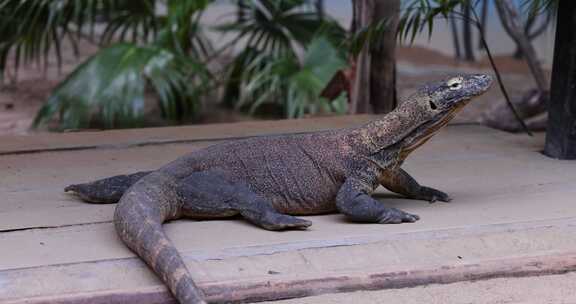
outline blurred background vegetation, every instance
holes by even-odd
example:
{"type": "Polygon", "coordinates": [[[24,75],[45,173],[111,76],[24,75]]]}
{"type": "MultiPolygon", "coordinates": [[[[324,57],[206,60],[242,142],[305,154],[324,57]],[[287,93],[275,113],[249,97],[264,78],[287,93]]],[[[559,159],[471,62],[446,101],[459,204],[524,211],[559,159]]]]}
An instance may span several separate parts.
{"type": "MultiPolygon", "coordinates": [[[[58,130],[137,127],[146,126],[150,111],[165,123],[176,124],[195,122],[208,100],[216,101],[219,106],[252,115],[279,118],[297,118],[305,116],[371,112],[382,113],[390,111],[396,104],[396,33],[403,40],[412,41],[420,32],[433,33],[434,19],[449,22],[456,59],[474,62],[475,54],[485,46],[474,43],[472,31],[479,31],[475,39],[480,39],[488,21],[488,9],[494,5],[488,0],[388,0],[382,1],[352,0],[351,25],[348,29],[325,11],[332,1],[310,0],[48,0],[0,0],[0,73],[3,84],[14,82],[21,68],[32,63],[42,69],[50,65],[62,66],[71,50],[78,58],[83,44],[90,43],[96,50],[72,69],[50,92],[33,120],[33,128],[58,130]],[[229,5],[234,15],[205,22],[204,14],[213,5],[229,5]]],[[[510,5],[518,13],[522,33],[530,43],[548,28],[553,18],[554,1],[536,0],[524,1],[494,0],[504,26],[510,17],[501,11],[498,2],[510,5]]],[[[517,45],[514,57],[531,59],[531,53],[522,42],[514,39],[517,45]]],[[[521,107],[527,97],[523,97],[516,103],[521,107]]],[[[514,28],[509,35],[514,38],[514,28]]]]}

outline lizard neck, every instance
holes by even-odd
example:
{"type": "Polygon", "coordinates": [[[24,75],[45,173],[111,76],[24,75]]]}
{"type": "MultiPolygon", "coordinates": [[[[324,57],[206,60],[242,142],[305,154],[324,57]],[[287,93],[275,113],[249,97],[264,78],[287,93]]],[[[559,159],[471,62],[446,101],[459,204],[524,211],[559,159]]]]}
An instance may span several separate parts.
{"type": "Polygon", "coordinates": [[[379,119],[370,122],[362,126],[350,130],[348,134],[350,143],[358,151],[368,155],[372,155],[387,151],[392,152],[401,151],[401,158],[404,159],[409,154],[426,142],[448,123],[469,101],[462,102],[443,112],[434,116],[429,114],[429,112],[422,109],[421,104],[418,100],[410,100],[401,105],[400,107],[379,119]]]}
{"type": "Polygon", "coordinates": [[[424,111],[414,111],[402,106],[380,118],[370,122],[362,126],[351,129],[347,133],[349,141],[354,148],[361,153],[372,154],[378,153],[385,149],[392,149],[396,150],[401,149],[402,142],[407,136],[427,119],[424,111]]]}

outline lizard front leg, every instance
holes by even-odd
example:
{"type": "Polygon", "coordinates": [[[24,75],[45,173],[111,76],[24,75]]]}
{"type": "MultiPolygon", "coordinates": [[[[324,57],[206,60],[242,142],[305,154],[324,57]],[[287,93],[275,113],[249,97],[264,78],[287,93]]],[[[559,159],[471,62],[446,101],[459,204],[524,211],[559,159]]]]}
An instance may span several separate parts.
{"type": "Polygon", "coordinates": [[[414,222],[419,220],[419,216],[407,213],[401,210],[395,208],[387,207],[379,201],[372,198],[370,194],[375,188],[374,183],[368,182],[358,178],[350,177],[344,183],[337,194],[336,203],[338,210],[352,220],[359,222],[382,223],[391,223],[414,222]]]}
{"type": "Polygon", "coordinates": [[[431,203],[438,201],[447,202],[451,201],[449,195],[439,190],[433,188],[422,186],[412,177],[407,172],[400,168],[394,169],[385,170],[379,178],[379,183],[389,190],[405,196],[409,198],[428,201],[431,203]]]}

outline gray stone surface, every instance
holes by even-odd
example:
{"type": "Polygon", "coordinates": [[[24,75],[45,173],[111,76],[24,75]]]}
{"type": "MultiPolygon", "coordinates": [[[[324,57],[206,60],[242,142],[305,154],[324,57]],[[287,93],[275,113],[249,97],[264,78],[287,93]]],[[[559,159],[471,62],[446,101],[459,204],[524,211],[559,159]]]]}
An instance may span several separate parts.
{"type": "MultiPolygon", "coordinates": [[[[574,266],[571,253],[576,252],[576,209],[574,198],[576,191],[576,162],[550,160],[539,153],[543,144],[542,133],[533,138],[522,135],[511,135],[476,126],[449,126],[407,160],[405,168],[422,183],[445,191],[453,197],[453,202],[432,204],[400,198],[380,189],[377,197],[389,204],[420,215],[422,219],[414,224],[390,225],[364,225],[349,223],[340,215],[306,217],[315,223],[310,230],[278,233],[261,230],[241,221],[178,221],[165,226],[169,235],[186,258],[192,271],[202,286],[239,286],[250,283],[272,281],[278,283],[317,279],[343,274],[356,278],[397,271],[441,271],[446,266],[466,280],[466,271],[493,271],[495,260],[524,267],[527,258],[537,257],[537,261],[546,261],[548,255],[559,263],[542,266],[557,269],[574,266]]],[[[34,136],[11,141],[6,137],[0,139],[3,152],[25,148],[24,154],[5,154],[0,156],[0,298],[1,303],[42,296],[87,295],[118,290],[129,293],[142,292],[162,292],[163,287],[147,269],[116,237],[111,222],[114,205],[87,205],[61,191],[66,184],[128,172],[155,168],[187,152],[209,144],[221,129],[230,137],[270,132],[286,132],[349,126],[365,121],[367,117],[338,120],[328,119],[254,123],[230,125],[121,131],[67,135],[51,135],[56,141],[42,140],[34,136]],[[49,146],[54,152],[34,152],[36,141],[49,146]],[[179,144],[161,144],[168,137],[179,144]],[[83,150],[67,150],[72,146],[80,146],[83,150]],[[155,145],[142,144],[148,141],[155,145]]],[[[427,289],[422,289],[423,300],[427,289]]],[[[381,303],[404,303],[385,301],[381,303]]]]}

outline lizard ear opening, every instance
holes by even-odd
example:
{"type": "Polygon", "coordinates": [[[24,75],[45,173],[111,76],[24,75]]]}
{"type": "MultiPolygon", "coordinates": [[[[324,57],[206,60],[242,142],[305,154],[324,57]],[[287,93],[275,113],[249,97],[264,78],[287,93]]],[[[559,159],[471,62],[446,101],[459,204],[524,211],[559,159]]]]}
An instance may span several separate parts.
{"type": "Polygon", "coordinates": [[[432,100],[429,100],[429,104],[431,109],[433,110],[437,110],[438,107],[437,106],[432,100]]]}

